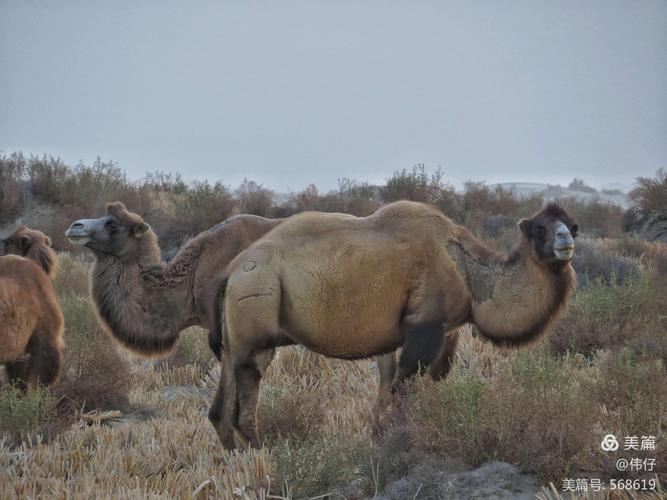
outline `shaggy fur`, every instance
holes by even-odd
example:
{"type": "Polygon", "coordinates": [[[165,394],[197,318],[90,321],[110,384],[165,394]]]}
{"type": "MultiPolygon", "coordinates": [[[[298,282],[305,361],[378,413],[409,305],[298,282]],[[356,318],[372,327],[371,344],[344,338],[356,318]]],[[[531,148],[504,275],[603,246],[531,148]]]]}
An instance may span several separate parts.
{"type": "Polygon", "coordinates": [[[261,372],[255,354],[272,345],[297,343],[326,356],[353,359],[372,356],[403,348],[396,370],[394,385],[417,371],[422,360],[433,361],[433,376],[445,376],[457,341],[456,329],[470,321],[484,336],[502,347],[522,345],[541,336],[560,314],[574,286],[575,277],[569,261],[557,258],[554,248],[557,229],[564,224],[573,237],[577,228],[570,216],[557,205],[549,205],[531,218],[519,223],[521,235],[515,251],[506,256],[494,252],[475,239],[469,231],[457,225],[431,206],[410,202],[399,202],[387,205],[365,219],[341,214],[306,213],[290,218],[231,261],[225,299],[226,331],[223,375],[217,400],[222,407],[212,420],[225,447],[235,447],[234,428],[246,443],[259,448],[256,413],[261,372]]]}
{"type": "MultiPolygon", "coordinates": [[[[139,354],[150,356],[167,353],[174,347],[180,331],[195,324],[209,330],[214,316],[210,313],[219,307],[217,299],[223,283],[219,278],[226,266],[239,252],[280,223],[280,219],[272,220],[250,215],[240,215],[231,218],[187,242],[171,262],[165,263],[161,259],[157,236],[139,215],[131,212],[120,202],[107,204],[106,216],[92,221],[99,224],[100,230],[90,235],[90,241],[86,244],[96,257],[91,276],[91,293],[100,318],[111,334],[121,345],[139,354]]],[[[213,336],[210,340],[212,350],[219,356],[220,342],[213,336]]]]}
{"type": "Polygon", "coordinates": [[[24,389],[38,384],[51,385],[57,380],[62,366],[63,334],[63,319],[50,278],[56,274],[56,261],[49,238],[40,232],[21,226],[12,235],[0,242],[0,278],[0,364],[5,364],[9,380],[24,389]]]}

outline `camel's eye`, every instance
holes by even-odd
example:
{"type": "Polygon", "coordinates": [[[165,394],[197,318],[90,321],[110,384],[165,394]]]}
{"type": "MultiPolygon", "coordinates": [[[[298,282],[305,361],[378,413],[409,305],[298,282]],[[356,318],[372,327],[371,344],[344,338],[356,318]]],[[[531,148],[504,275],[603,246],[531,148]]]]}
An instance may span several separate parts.
{"type": "Polygon", "coordinates": [[[118,223],[112,220],[109,220],[105,225],[106,230],[111,234],[118,232],[120,227],[118,223]]]}
{"type": "Polygon", "coordinates": [[[542,239],[544,238],[546,234],[546,230],[544,226],[540,225],[536,225],[534,231],[535,236],[538,238],[542,239]]]}
{"type": "Polygon", "coordinates": [[[574,224],[576,225],[573,225],[570,231],[573,238],[576,238],[578,234],[578,225],[574,224]]]}

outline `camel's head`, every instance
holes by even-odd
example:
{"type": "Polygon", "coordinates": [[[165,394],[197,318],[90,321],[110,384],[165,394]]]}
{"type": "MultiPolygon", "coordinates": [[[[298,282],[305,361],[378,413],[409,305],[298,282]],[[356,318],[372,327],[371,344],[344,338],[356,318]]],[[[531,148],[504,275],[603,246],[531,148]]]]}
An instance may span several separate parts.
{"type": "Polygon", "coordinates": [[[8,237],[0,241],[0,255],[7,255],[12,254],[22,256],[32,260],[40,266],[50,277],[54,276],[57,270],[56,259],[55,253],[51,247],[52,243],[50,238],[40,231],[31,229],[25,226],[20,226],[8,237]]]}
{"type": "Polygon", "coordinates": [[[103,217],[96,219],[83,219],[75,221],[64,234],[72,244],[85,246],[98,256],[109,256],[119,258],[135,258],[139,255],[149,253],[152,258],[159,257],[159,249],[157,245],[157,237],[148,224],[137,214],[128,211],[124,204],[120,202],[115,202],[106,204],[106,213],[103,217]]]}
{"type": "Polygon", "coordinates": [[[555,204],[549,204],[530,218],[521,220],[519,226],[523,237],[529,245],[536,260],[553,268],[557,269],[566,265],[571,261],[574,255],[574,241],[577,235],[578,227],[576,223],[566,210],[555,204]]]}

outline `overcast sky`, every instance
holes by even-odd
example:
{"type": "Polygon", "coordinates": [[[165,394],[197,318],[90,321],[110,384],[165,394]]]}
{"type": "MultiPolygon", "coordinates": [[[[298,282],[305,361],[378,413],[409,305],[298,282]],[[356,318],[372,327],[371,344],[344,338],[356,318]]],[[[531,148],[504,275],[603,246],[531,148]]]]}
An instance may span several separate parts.
{"type": "Polygon", "coordinates": [[[576,175],[595,185],[616,182],[631,184],[637,175],[651,175],[667,162],[667,1],[361,1],[240,2],[210,1],[56,1],[0,0],[0,151],[58,155],[71,164],[92,162],[97,155],[116,162],[135,179],[150,171],[181,171],[187,178],[218,179],[235,186],[246,176],[279,191],[299,190],[311,182],[324,189],[335,188],[340,176],[381,183],[395,170],[423,162],[431,170],[443,166],[447,179],[459,185],[465,180],[554,182],[567,183],[576,175]]]}

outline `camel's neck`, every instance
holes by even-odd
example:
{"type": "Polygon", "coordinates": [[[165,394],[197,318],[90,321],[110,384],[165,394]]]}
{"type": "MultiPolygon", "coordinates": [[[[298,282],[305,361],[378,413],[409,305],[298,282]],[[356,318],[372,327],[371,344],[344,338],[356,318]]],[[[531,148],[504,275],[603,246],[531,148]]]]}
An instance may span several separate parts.
{"type": "Polygon", "coordinates": [[[535,262],[532,258],[528,246],[521,247],[509,256],[500,257],[496,254],[491,258],[485,258],[470,252],[462,245],[453,243],[448,248],[468,287],[472,300],[471,319],[481,334],[497,344],[506,346],[519,345],[532,341],[547,331],[561,313],[575,285],[574,273],[569,264],[557,271],[552,270],[535,262]]]}
{"type": "Polygon", "coordinates": [[[194,281],[193,263],[185,269],[172,265],[167,266],[156,260],[125,261],[114,258],[99,257],[92,270],[91,283],[92,295],[100,316],[106,324],[112,335],[122,344],[131,350],[147,355],[154,355],[168,351],[173,347],[182,329],[197,322],[192,290],[194,281]]]}

